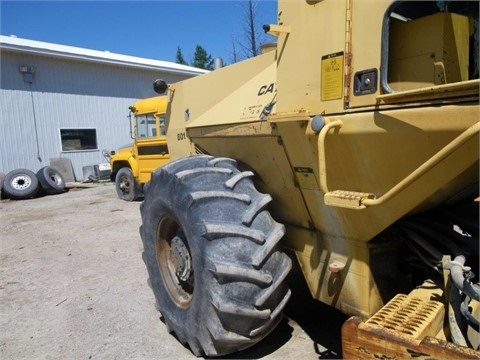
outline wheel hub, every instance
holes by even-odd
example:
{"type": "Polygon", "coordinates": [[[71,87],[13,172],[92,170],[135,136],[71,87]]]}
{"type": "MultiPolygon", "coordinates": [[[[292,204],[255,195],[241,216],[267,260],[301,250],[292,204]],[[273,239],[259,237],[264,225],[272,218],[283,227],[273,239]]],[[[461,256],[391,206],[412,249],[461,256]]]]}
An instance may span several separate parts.
{"type": "Polygon", "coordinates": [[[157,229],[156,252],[157,266],[170,299],[180,308],[187,308],[191,303],[193,298],[194,284],[194,265],[187,239],[180,226],[175,220],[165,215],[160,222],[157,229]]]}
{"type": "Polygon", "coordinates": [[[14,188],[18,190],[22,190],[27,188],[31,185],[31,181],[29,177],[25,176],[18,176],[14,178],[11,183],[14,188]]]}
{"type": "Polygon", "coordinates": [[[61,185],[61,178],[58,176],[54,174],[50,175],[50,180],[57,185],[61,185]]]}
{"type": "Polygon", "coordinates": [[[182,281],[186,282],[190,277],[192,269],[191,264],[191,259],[189,251],[182,238],[176,235],[171,241],[171,249],[170,247],[172,265],[173,263],[175,270],[176,276],[182,281]]]}
{"type": "Polygon", "coordinates": [[[120,182],[119,186],[123,193],[127,193],[129,192],[130,184],[128,181],[129,180],[122,179],[121,184],[120,182]]]}

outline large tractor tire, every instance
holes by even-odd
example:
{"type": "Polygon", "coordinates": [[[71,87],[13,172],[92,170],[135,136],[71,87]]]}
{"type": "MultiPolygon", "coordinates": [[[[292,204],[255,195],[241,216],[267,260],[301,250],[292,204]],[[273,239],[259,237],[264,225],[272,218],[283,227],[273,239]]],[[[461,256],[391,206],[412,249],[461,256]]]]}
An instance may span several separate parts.
{"type": "Polygon", "coordinates": [[[122,167],[117,173],[115,179],[116,191],[119,198],[126,201],[134,201],[138,199],[140,195],[140,192],[137,185],[131,169],[127,167],[122,167]]]}
{"type": "Polygon", "coordinates": [[[286,285],[286,277],[292,266],[290,258],[277,249],[277,244],[284,234],[284,226],[274,221],[266,209],[271,200],[270,196],[259,193],[255,188],[251,179],[253,172],[239,172],[234,160],[201,155],[182,159],[172,162],[156,170],[144,188],[145,198],[141,206],[142,224],[140,231],[144,247],[143,257],[149,274],[149,282],[156,297],[157,305],[169,330],[197,356],[220,356],[244,349],[260,341],[278,324],[282,317],[282,311],[290,296],[290,291],[286,285]]]}
{"type": "Polygon", "coordinates": [[[28,199],[36,196],[39,188],[39,183],[37,177],[35,173],[27,169],[17,169],[11,171],[5,175],[3,186],[3,191],[6,196],[11,199],[18,200],[28,199]]]}

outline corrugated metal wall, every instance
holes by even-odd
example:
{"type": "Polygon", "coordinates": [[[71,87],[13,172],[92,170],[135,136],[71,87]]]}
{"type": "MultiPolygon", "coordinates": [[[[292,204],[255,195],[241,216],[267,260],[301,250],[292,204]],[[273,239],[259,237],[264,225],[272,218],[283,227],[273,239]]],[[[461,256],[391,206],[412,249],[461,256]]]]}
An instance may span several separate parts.
{"type": "Polygon", "coordinates": [[[84,62],[80,61],[13,52],[2,50],[0,72],[0,171],[6,173],[17,168],[26,168],[35,172],[42,167],[50,164],[50,158],[67,158],[71,159],[77,181],[83,179],[83,167],[107,162],[102,155],[102,149],[112,150],[131,142],[128,116],[128,107],[137,99],[155,96],[152,86],[153,80],[161,78],[169,82],[175,82],[190,77],[190,75],[168,74],[152,70],[84,62]],[[98,150],[74,152],[61,152],[60,128],[96,128],[98,150]],[[19,69],[21,65],[32,66],[36,68],[32,84],[26,83],[19,69]]]}

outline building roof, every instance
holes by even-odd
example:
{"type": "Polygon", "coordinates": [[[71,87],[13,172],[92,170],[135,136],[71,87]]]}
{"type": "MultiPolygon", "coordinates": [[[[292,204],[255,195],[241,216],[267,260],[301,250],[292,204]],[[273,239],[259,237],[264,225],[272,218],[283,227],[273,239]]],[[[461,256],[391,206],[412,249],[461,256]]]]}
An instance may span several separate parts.
{"type": "Polygon", "coordinates": [[[88,49],[45,42],[20,38],[13,36],[8,36],[0,35],[0,51],[7,50],[17,52],[35,54],[82,61],[118,65],[138,68],[158,70],[169,73],[176,73],[194,75],[202,74],[209,71],[171,62],[137,57],[102,51],[88,49]]]}

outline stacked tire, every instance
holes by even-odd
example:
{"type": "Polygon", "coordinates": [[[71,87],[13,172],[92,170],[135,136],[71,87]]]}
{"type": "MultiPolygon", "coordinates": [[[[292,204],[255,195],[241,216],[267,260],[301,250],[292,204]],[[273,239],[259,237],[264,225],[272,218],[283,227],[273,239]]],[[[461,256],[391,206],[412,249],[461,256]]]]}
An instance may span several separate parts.
{"type": "Polygon", "coordinates": [[[4,173],[0,171],[0,199],[3,199],[3,185],[5,177],[5,174],[4,173]]]}
{"type": "Polygon", "coordinates": [[[33,198],[38,196],[58,194],[65,191],[65,182],[62,175],[56,168],[49,166],[44,166],[36,173],[27,169],[18,169],[8,172],[4,177],[0,176],[1,184],[2,198],[8,198],[14,200],[21,200],[33,198]]]}
{"type": "Polygon", "coordinates": [[[38,171],[36,175],[40,184],[39,190],[44,193],[48,195],[52,195],[61,193],[65,191],[65,182],[63,177],[59,171],[55,167],[45,166],[38,171]]]}

